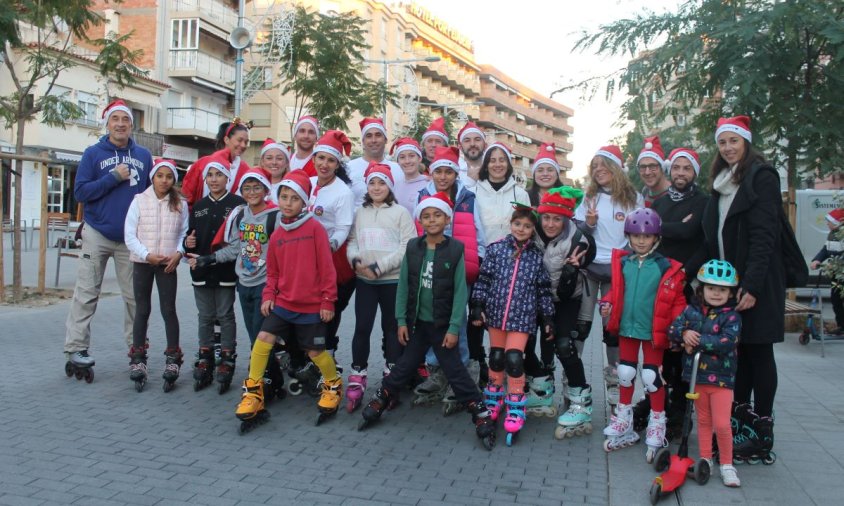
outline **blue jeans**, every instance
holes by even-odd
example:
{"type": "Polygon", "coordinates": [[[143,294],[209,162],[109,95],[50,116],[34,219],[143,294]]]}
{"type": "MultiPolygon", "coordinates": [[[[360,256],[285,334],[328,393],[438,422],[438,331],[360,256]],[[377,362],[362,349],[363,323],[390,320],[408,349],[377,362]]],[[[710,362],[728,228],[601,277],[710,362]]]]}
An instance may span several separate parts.
{"type": "Polygon", "coordinates": [[[263,323],[264,317],[261,313],[262,294],[265,284],[249,287],[238,283],[237,288],[238,296],[243,314],[244,321],[250,341],[250,348],[254,344],[263,323]]]}
{"type": "MultiPolygon", "coordinates": [[[[467,335],[467,326],[468,322],[465,318],[459,330],[458,339],[458,349],[461,361],[464,365],[468,365],[469,361],[469,351],[467,335]]],[[[439,362],[432,348],[429,348],[426,354],[426,363],[429,365],[439,366],[439,362]]]]}

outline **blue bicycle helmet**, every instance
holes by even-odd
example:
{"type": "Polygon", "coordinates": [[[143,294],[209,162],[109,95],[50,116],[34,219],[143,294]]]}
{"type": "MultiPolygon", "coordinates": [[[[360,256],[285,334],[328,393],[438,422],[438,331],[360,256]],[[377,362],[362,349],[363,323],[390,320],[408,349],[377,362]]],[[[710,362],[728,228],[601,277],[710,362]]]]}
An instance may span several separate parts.
{"type": "Polygon", "coordinates": [[[721,260],[713,259],[705,263],[699,270],[697,274],[697,278],[701,283],[729,287],[734,287],[738,286],[738,276],[733,266],[728,262],[721,260]]]}

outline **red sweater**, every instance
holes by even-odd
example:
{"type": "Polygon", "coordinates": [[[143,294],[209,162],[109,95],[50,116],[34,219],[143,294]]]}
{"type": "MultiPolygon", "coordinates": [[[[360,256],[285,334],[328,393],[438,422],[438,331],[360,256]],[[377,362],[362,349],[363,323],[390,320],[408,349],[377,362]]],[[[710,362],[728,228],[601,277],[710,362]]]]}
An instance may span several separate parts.
{"type": "MultiPolygon", "coordinates": [[[[191,166],[182,182],[181,191],[191,207],[204,196],[205,183],[202,175],[206,165],[212,161],[216,161],[230,166],[232,162],[231,152],[226,148],[199,159],[191,166]]],[[[241,158],[238,170],[233,181],[230,181],[231,185],[227,184],[227,188],[231,193],[236,194],[242,177],[250,168],[241,158]]]]}
{"type": "Polygon", "coordinates": [[[332,260],[332,254],[325,229],[313,218],[309,217],[298,227],[289,231],[279,225],[273,233],[268,244],[267,263],[267,280],[262,295],[262,301],[271,300],[288,311],[313,314],[323,310],[333,311],[337,296],[336,275],[332,260]]]}

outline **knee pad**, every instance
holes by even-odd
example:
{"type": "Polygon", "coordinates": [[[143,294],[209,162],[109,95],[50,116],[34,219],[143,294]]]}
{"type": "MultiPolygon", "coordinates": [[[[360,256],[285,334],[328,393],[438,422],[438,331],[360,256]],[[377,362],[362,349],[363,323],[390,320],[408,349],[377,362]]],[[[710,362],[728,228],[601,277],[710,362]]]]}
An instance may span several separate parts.
{"type": "Polygon", "coordinates": [[[577,321],[574,328],[574,332],[578,335],[572,335],[572,338],[580,341],[584,341],[589,335],[591,331],[592,323],[591,321],[577,321]]]}
{"type": "Polygon", "coordinates": [[[524,373],[523,360],[523,352],[516,349],[511,349],[506,351],[505,355],[506,359],[506,366],[507,374],[511,377],[521,377],[524,373]]]}
{"type": "Polygon", "coordinates": [[[615,347],[619,347],[619,339],[617,335],[612,334],[605,329],[603,331],[603,342],[608,346],[615,347]]]}
{"type": "Polygon", "coordinates": [[[562,337],[556,340],[556,353],[560,361],[563,362],[568,359],[573,357],[577,357],[577,350],[575,346],[575,342],[572,338],[566,337],[562,337]]]}
{"type": "Polygon", "coordinates": [[[489,362],[489,369],[496,372],[502,372],[505,368],[505,352],[503,348],[494,347],[490,349],[489,362]]]}
{"type": "Polygon", "coordinates": [[[635,365],[631,365],[623,362],[618,365],[617,370],[619,385],[625,387],[633,387],[633,381],[635,378],[637,370],[635,365]]]}
{"type": "Polygon", "coordinates": [[[650,393],[657,392],[663,384],[662,379],[660,376],[657,366],[651,365],[643,365],[641,376],[641,380],[645,390],[650,393]]]}

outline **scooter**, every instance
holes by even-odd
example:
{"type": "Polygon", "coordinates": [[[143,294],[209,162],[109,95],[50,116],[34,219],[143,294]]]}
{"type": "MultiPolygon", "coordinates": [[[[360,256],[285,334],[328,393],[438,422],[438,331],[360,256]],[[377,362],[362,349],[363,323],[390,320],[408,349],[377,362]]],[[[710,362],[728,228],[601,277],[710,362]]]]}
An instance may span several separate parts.
{"type": "Polygon", "coordinates": [[[654,479],[650,491],[650,504],[655,505],[663,495],[674,491],[683,485],[687,476],[691,476],[699,485],[707,484],[711,472],[709,463],[702,458],[696,462],[688,456],[688,442],[691,430],[691,419],[694,408],[694,402],[701,394],[695,393],[696,379],[700,358],[700,351],[694,355],[692,370],[696,372],[691,375],[690,387],[689,392],[685,394],[687,401],[687,406],[683,422],[681,442],[677,454],[673,455],[668,447],[660,449],[656,455],[653,463],[655,470],[661,474],[654,479]]]}

